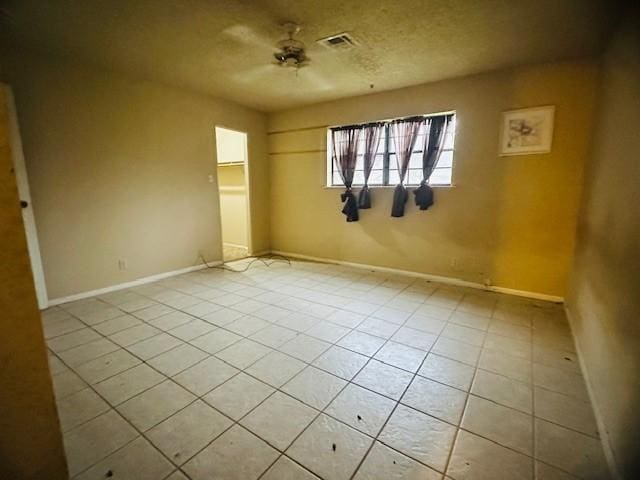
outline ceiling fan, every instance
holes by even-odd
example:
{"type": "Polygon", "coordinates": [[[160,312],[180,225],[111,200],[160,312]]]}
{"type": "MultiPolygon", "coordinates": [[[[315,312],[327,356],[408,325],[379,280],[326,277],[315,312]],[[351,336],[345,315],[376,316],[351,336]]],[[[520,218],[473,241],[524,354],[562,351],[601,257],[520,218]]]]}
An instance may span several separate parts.
{"type": "Polygon", "coordinates": [[[273,54],[277,65],[282,67],[293,68],[300,68],[308,65],[310,61],[305,52],[305,45],[300,41],[293,38],[300,30],[301,26],[293,22],[285,22],[282,26],[289,38],[280,41],[277,45],[279,50],[273,54]]]}

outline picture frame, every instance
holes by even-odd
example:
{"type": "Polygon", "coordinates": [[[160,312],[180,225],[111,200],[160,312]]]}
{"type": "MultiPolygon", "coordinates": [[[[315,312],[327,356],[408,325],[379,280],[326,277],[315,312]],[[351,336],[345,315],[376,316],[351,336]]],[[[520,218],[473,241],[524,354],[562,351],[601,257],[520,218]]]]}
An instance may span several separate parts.
{"type": "Polygon", "coordinates": [[[502,113],[502,123],[500,139],[500,155],[503,156],[547,153],[551,151],[554,125],[555,106],[542,106],[506,111],[502,113]]]}

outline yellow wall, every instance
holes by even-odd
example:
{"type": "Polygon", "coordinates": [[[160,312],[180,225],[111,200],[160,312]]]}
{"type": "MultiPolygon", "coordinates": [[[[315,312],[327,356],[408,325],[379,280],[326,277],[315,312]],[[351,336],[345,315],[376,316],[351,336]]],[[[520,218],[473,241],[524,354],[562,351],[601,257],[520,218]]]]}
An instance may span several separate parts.
{"type": "Polygon", "coordinates": [[[47,361],[47,356],[30,266],[24,230],[9,146],[8,121],[4,90],[0,89],[0,329],[0,451],[0,479],[43,479],[62,480],[68,478],[60,428],[47,361]]]}
{"type": "Polygon", "coordinates": [[[109,286],[151,275],[192,266],[199,262],[198,251],[211,260],[221,259],[214,129],[217,124],[248,132],[250,173],[256,180],[251,182],[253,246],[257,250],[269,249],[268,170],[264,115],[229,102],[48,57],[7,50],[0,55],[1,77],[14,88],[49,298],[55,298],[109,286]],[[127,270],[119,270],[118,259],[126,259],[127,270]]]}
{"type": "Polygon", "coordinates": [[[583,166],[589,144],[597,67],[592,61],[550,64],[491,73],[325,103],[272,114],[268,116],[271,183],[271,245],[274,250],[446,276],[482,283],[488,279],[495,286],[559,296],[564,295],[568,269],[573,251],[577,209],[582,184],[583,166]],[[456,109],[458,119],[453,176],[454,188],[436,188],[436,205],[425,212],[410,204],[404,218],[390,218],[393,189],[380,187],[373,190],[373,209],[361,212],[361,222],[347,224],[341,212],[340,189],[325,189],[326,126],[456,109]],[[501,111],[537,105],[556,105],[553,151],[549,154],[503,157],[497,156],[501,111]]]}
{"type": "Polygon", "coordinates": [[[220,210],[222,229],[222,235],[223,243],[238,246],[248,247],[247,238],[247,201],[244,165],[230,165],[228,166],[218,166],[218,181],[220,193],[220,210]]]}
{"type": "Polygon", "coordinates": [[[575,261],[567,307],[569,311],[573,331],[585,369],[593,403],[601,424],[601,434],[612,451],[615,462],[626,479],[639,478],[640,466],[639,453],[640,406],[640,190],[638,186],[640,173],[640,9],[626,16],[626,23],[615,36],[603,62],[592,158],[586,170],[585,190],[579,221],[575,261]]]}

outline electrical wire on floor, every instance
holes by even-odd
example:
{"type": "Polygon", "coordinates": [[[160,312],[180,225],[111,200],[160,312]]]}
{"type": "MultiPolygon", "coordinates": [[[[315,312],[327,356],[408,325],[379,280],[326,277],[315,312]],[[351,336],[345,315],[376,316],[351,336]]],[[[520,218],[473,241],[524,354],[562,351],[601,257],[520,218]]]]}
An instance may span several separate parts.
{"type": "Polygon", "coordinates": [[[199,256],[201,260],[208,269],[219,269],[237,273],[244,273],[255,263],[260,262],[267,267],[269,267],[275,263],[281,262],[285,262],[291,267],[291,262],[289,258],[285,256],[277,254],[270,254],[257,256],[247,263],[243,269],[234,269],[224,263],[221,265],[210,265],[200,252],[199,256]]]}

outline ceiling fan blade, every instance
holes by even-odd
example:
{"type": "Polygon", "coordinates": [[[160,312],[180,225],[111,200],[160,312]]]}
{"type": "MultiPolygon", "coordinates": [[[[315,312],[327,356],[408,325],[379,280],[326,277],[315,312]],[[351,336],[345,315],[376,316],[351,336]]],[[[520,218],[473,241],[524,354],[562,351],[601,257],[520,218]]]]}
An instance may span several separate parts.
{"type": "Polygon", "coordinates": [[[221,34],[242,44],[265,50],[274,51],[275,49],[273,46],[275,43],[274,39],[270,38],[265,35],[261,35],[248,26],[240,24],[236,24],[221,31],[221,34]]]}

